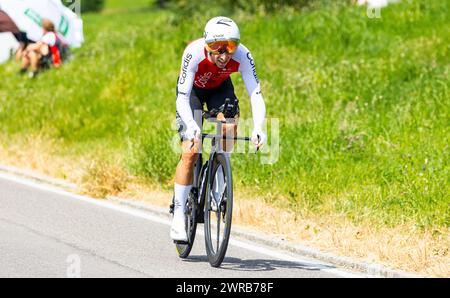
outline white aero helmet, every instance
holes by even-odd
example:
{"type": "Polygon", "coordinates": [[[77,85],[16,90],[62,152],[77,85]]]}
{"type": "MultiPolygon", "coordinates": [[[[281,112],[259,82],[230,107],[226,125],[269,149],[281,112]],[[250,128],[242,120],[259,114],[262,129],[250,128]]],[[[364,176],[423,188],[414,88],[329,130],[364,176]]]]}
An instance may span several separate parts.
{"type": "Polygon", "coordinates": [[[215,17],[208,21],[205,27],[204,37],[206,45],[207,50],[213,53],[220,53],[226,51],[231,54],[235,52],[240,42],[240,31],[236,23],[231,19],[226,17],[218,16],[220,17],[215,17]]]}

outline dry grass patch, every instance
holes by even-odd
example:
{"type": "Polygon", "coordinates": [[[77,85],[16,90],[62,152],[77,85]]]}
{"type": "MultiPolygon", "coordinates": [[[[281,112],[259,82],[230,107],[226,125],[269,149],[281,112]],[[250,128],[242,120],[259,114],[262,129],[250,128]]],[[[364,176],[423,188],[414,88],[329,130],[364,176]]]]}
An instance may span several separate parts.
{"type": "Polygon", "coordinates": [[[99,160],[96,160],[91,162],[82,178],[82,191],[86,194],[95,198],[105,198],[109,195],[116,195],[126,190],[129,182],[133,179],[122,168],[119,162],[116,164],[111,164],[107,162],[99,160]]]}
{"type": "Polygon", "coordinates": [[[450,277],[450,259],[449,255],[450,241],[448,229],[442,228],[420,230],[412,223],[390,228],[366,224],[357,226],[341,215],[332,215],[320,216],[306,213],[301,217],[293,212],[278,208],[266,203],[261,199],[243,199],[237,194],[234,212],[234,222],[239,225],[251,227],[264,233],[273,234],[285,239],[334,253],[339,255],[351,257],[363,262],[380,263],[389,267],[428,276],[443,277],[450,277]]]}
{"type": "Polygon", "coordinates": [[[39,134],[37,135],[30,135],[24,138],[13,138],[1,136],[0,149],[0,163],[4,165],[16,167],[26,170],[31,171],[47,176],[67,180],[73,183],[79,183],[81,178],[84,174],[86,160],[77,159],[72,157],[67,158],[58,154],[56,149],[59,145],[53,140],[49,140],[39,134]]]}

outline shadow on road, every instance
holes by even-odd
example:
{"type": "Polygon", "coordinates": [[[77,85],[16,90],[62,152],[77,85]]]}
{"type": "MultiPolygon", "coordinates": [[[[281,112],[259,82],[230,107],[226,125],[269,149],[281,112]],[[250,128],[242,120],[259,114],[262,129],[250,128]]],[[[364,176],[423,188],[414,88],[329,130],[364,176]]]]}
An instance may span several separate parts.
{"type": "MultiPolygon", "coordinates": [[[[289,261],[274,260],[264,259],[243,259],[230,257],[226,257],[222,264],[221,269],[227,270],[242,271],[273,271],[279,269],[294,269],[314,271],[318,271],[326,269],[332,269],[336,267],[319,264],[293,262],[289,261]]],[[[184,260],[186,262],[208,262],[207,256],[190,256],[189,258],[184,260]]]]}

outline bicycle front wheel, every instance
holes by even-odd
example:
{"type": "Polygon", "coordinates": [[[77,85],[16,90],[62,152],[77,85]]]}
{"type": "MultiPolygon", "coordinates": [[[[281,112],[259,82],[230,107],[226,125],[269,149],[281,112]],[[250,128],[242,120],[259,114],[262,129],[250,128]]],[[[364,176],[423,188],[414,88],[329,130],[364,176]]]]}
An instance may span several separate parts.
{"type": "Polygon", "coordinates": [[[211,174],[206,193],[205,220],[205,242],[208,259],[212,267],[219,267],[223,262],[227,249],[231,230],[233,202],[233,194],[232,177],[230,161],[228,156],[224,154],[216,154],[211,165],[211,174]]]}

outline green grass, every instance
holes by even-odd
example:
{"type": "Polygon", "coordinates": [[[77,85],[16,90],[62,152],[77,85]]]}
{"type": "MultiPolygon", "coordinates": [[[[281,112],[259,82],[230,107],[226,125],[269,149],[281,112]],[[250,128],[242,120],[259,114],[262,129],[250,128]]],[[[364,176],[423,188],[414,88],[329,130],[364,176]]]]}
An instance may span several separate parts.
{"type": "MultiPolygon", "coordinates": [[[[321,3],[301,12],[286,11],[273,15],[236,12],[233,16],[241,27],[243,43],[253,52],[267,105],[268,117],[280,120],[281,153],[278,161],[271,165],[260,164],[260,157],[250,154],[238,154],[233,157],[233,172],[237,189],[261,196],[275,205],[293,210],[324,215],[343,214],[356,223],[391,226],[413,221],[419,227],[449,227],[450,183],[449,150],[450,122],[449,67],[450,21],[447,1],[404,1],[382,10],[380,19],[369,19],[362,7],[321,3]]],[[[0,130],[6,144],[9,139],[39,133],[62,144],[60,151],[69,156],[81,156],[99,152],[98,158],[108,161],[114,156],[122,156],[125,170],[148,179],[149,183],[160,183],[168,189],[179,157],[170,148],[174,136],[175,84],[185,43],[202,36],[204,23],[211,17],[223,11],[216,7],[203,14],[185,15],[148,8],[146,0],[123,6],[124,1],[107,1],[104,14],[84,14],[86,44],[75,52],[75,60],[58,71],[47,72],[33,82],[17,75],[18,66],[12,63],[0,67],[0,130]]],[[[251,117],[248,97],[239,75],[233,77],[241,104],[242,118],[251,117]]]]}

